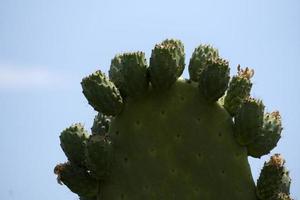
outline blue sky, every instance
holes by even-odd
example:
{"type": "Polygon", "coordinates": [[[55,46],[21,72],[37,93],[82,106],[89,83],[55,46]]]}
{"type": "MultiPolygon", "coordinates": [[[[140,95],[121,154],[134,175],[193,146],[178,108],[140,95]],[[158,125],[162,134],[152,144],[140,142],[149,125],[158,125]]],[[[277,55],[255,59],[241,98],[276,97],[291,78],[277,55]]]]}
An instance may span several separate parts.
{"type": "MultiPolygon", "coordinates": [[[[195,47],[202,43],[208,43],[218,48],[222,57],[228,59],[232,68],[231,72],[235,74],[237,64],[255,68],[253,96],[263,99],[268,111],[281,110],[284,128],[282,139],[272,153],[281,152],[285,158],[292,177],[292,196],[296,199],[300,199],[300,138],[299,134],[300,92],[299,76],[300,40],[300,1],[294,0],[277,1],[273,0],[226,0],[194,1],[190,0],[180,1],[169,0],[161,1],[157,0],[147,1],[136,0],[118,1],[114,0],[84,1],[54,0],[50,1],[40,0],[0,0],[0,153],[1,161],[0,200],[28,200],[77,199],[76,195],[72,194],[66,187],[58,185],[52,170],[56,163],[67,160],[59,146],[59,135],[62,129],[75,122],[83,122],[89,130],[95,113],[84,98],[81,92],[80,82],[83,77],[98,69],[107,73],[111,58],[117,53],[140,50],[145,52],[148,58],[154,45],[166,38],[180,38],[185,44],[187,63],[195,47]]],[[[264,156],[260,160],[249,158],[255,181],[263,164],[270,156],[264,156]]],[[[183,76],[188,77],[186,69],[183,76]]]]}

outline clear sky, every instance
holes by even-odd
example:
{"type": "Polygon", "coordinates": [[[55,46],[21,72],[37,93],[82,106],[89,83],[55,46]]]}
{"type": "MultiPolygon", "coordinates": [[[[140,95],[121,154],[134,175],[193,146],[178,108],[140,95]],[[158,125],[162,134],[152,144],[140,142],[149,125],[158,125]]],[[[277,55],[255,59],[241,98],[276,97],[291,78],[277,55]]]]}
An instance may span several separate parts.
{"type": "MultiPolygon", "coordinates": [[[[153,0],[149,1],[135,0],[118,1],[114,0],[83,1],[63,0],[0,0],[0,167],[0,200],[51,200],[56,199],[73,200],[78,198],[65,187],[57,184],[53,171],[55,164],[67,160],[59,145],[59,135],[61,130],[75,122],[82,122],[89,130],[95,113],[88,104],[81,92],[80,82],[83,77],[98,69],[107,73],[111,58],[117,53],[140,50],[145,52],[148,58],[155,43],[167,38],[181,39],[185,45],[187,63],[195,47],[202,43],[209,43],[218,48],[222,56],[230,61],[233,73],[235,73],[237,64],[255,68],[254,86],[252,92],[253,96],[263,99],[268,111],[279,109],[282,113],[284,129],[282,139],[272,153],[280,152],[284,156],[292,178],[292,196],[296,199],[300,199],[300,138],[299,134],[300,92],[299,76],[300,40],[300,1],[296,0],[211,0],[207,1],[195,0],[176,1],[172,0],[153,0]]],[[[249,158],[255,181],[263,164],[270,156],[263,156],[261,160],[249,158]]],[[[182,76],[188,77],[187,69],[182,76]]]]}

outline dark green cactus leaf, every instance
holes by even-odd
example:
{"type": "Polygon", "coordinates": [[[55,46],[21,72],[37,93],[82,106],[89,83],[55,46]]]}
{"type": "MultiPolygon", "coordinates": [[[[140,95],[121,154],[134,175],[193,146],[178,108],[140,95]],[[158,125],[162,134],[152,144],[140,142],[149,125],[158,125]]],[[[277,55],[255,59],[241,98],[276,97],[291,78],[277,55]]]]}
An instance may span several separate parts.
{"type": "Polygon", "coordinates": [[[87,166],[93,176],[100,180],[107,178],[110,173],[110,170],[113,157],[113,149],[112,144],[108,139],[107,137],[99,135],[92,135],[89,139],[87,143],[87,152],[86,156],[87,160],[87,166]]]}
{"type": "Polygon", "coordinates": [[[264,118],[264,122],[262,128],[262,129],[258,137],[251,143],[247,146],[248,151],[248,155],[252,156],[253,157],[259,158],[264,155],[268,154],[274,147],[276,147],[277,143],[281,137],[281,133],[282,129],[281,119],[280,115],[278,111],[274,112],[265,114],[264,118]]]}
{"type": "Polygon", "coordinates": [[[177,40],[169,40],[165,40],[161,43],[154,46],[156,47],[152,50],[150,61],[149,74],[151,83],[154,89],[166,89],[173,85],[174,83],[182,73],[184,69],[185,64],[184,63],[185,56],[184,51],[184,47],[181,41],[177,40]]]}
{"type": "Polygon", "coordinates": [[[240,64],[238,67],[238,74],[231,79],[224,101],[224,106],[231,116],[235,116],[237,112],[241,106],[244,100],[250,96],[250,93],[252,86],[251,80],[250,80],[254,73],[254,71],[248,68],[244,70],[240,68],[240,64]]]}
{"type": "Polygon", "coordinates": [[[83,89],[83,93],[87,99],[89,103],[96,111],[104,113],[106,115],[110,115],[114,116],[121,112],[121,110],[123,106],[123,101],[121,96],[118,90],[115,86],[115,85],[105,76],[106,75],[99,70],[89,76],[83,79],[81,83],[83,89]]]}
{"type": "Polygon", "coordinates": [[[252,98],[247,98],[243,103],[237,114],[234,119],[235,123],[234,124],[234,134],[236,139],[239,144],[243,145],[247,145],[251,143],[258,137],[262,127],[263,123],[264,110],[264,106],[261,100],[257,100],[252,98]]]}
{"type": "Polygon", "coordinates": [[[145,58],[145,54],[142,52],[135,52],[131,53],[126,53],[117,55],[112,59],[110,68],[109,72],[109,76],[110,80],[114,82],[119,89],[123,97],[131,96],[134,97],[139,96],[143,94],[147,91],[149,84],[147,73],[147,63],[145,58]]]}
{"type": "Polygon", "coordinates": [[[230,79],[230,74],[229,76],[230,70],[227,61],[220,59],[216,59],[214,60],[210,60],[206,62],[206,67],[199,71],[198,82],[200,91],[207,101],[211,102],[216,102],[219,98],[223,96],[228,86],[228,83],[230,79]]]}
{"type": "Polygon", "coordinates": [[[78,123],[73,125],[61,132],[60,138],[61,146],[69,161],[76,163],[77,165],[84,166],[85,164],[85,153],[86,143],[88,138],[88,134],[84,129],[82,125],[78,123]]]}
{"type": "Polygon", "coordinates": [[[285,161],[280,154],[276,154],[270,157],[272,158],[267,162],[265,163],[260,175],[257,181],[257,194],[259,198],[259,199],[266,200],[276,200],[280,192],[289,195],[290,191],[290,186],[291,180],[289,176],[289,172],[288,171],[284,165],[285,161]]]}
{"type": "Polygon", "coordinates": [[[86,169],[79,167],[74,164],[70,163],[72,162],[68,162],[66,163],[57,165],[54,170],[54,173],[58,176],[57,179],[60,184],[64,184],[73,192],[79,195],[80,196],[84,196],[88,198],[92,198],[96,196],[97,194],[98,188],[98,184],[97,180],[92,178],[92,177],[86,170],[86,169]]]}
{"type": "Polygon", "coordinates": [[[113,117],[107,116],[99,112],[95,117],[94,120],[92,128],[91,127],[92,134],[96,134],[104,136],[108,132],[110,123],[112,118],[113,117]]]}
{"type": "Polygon", "coordinates": [[[194,51],[190,60],[188,69],[190,78],[190,80],[197,82],[198,82],[199,78],[199,72],[207,66],[207,61],[212,60],[219,58],[219,54],[217,49],[214,48],[210,45],[199,45],[194,51]]]}

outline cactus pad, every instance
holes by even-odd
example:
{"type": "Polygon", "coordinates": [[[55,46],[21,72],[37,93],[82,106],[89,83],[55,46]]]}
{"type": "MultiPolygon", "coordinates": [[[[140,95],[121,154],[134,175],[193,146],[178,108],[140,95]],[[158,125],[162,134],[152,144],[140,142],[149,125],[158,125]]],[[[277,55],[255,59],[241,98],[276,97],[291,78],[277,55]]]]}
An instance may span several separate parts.
{"type": "Polygon", "coordinates": [[[252,69],[239,70],[238,75],[232,79],[226,94],[229,80],[229,65],[227,61],[219,57],[217,50],[208,45],[200,45],[194,52],[189,64],[190,79],[184,79],[180,77],[184,69],[184,49],[181,41],[170,39],[156,45],[152,52],[148,68],[142,52],[118,54],[112,61],[109,80],[102,72],[98,71],[82,80],[83,92],[89,103],[98,113],[94,121],[91,135],[87,135],[85,130],[80,126],[79,132],[73,128],[66,129],[62,147],[70,162],[57,165],[55,169],[59,183],[63,183],[82,200],[234,200],[286,200],[291,199],[289,195],[290,179],[282,158],[276,155],[264,166],[256,186],[252,176],[248,160],[248,155],[256,157],[266,154],[275,146],[280,138],[281,122],[279,113],[264,114],[264,106],[261,101],[250,97],[252,69]]]}

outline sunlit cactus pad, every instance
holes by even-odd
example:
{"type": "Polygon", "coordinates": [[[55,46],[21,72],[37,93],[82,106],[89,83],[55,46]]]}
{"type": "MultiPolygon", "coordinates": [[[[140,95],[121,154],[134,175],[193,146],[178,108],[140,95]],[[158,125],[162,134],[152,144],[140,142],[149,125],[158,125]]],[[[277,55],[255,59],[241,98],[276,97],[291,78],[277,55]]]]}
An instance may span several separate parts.
{"type": "Polygon", "coordinates": [[[218,51],[209,45],[201,45],[196,48],[189,63],[190,79],[180,78],[185,66],[185,57],[183,44],[180,40],[168,39],[157,45],[152,51],[149,66],[143,52],[134,52],[119,54],[113,57],[108,77],[99,70],[82,80],[83,93],[92,107],[98,112],[92,128],[92,134],[88,135],[81,124],[73,125],[62,132],[61,145],[68,158],[68,162],[55,166],[58,183],[64,184],[82,200],[239,200],[274,200],[289,199],[290,178],[282,157],[278,154],[272,156],[270,161],[265,163],[257,185],[253,179],[248,161],[248,155],[258,158],[269,153],[276,145],[281,136],[282,126],[279,112],[265,113],[265,107],[262,100],[253,98],[250,93],[252,85],[251,81],[254,71],[248,68],[242,69],[239,65],[237,76],[229,77],[229,62],[221,58],[218,51]]]}

